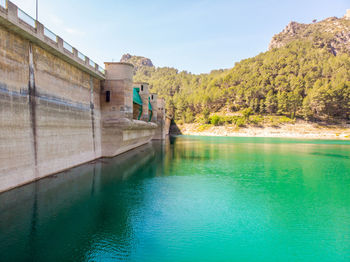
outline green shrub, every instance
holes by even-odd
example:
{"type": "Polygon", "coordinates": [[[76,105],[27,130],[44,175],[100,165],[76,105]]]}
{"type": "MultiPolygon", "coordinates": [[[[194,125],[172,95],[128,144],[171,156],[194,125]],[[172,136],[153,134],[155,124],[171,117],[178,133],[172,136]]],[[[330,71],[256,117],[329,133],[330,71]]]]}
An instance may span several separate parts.
{"type": "Polygon", "coordinates": [[[213,125],[208,124],[204,124],[202,125],[196,128],[198,129],[195,129],[199,132],[205,131],[206,130],[212,126],[213,125]]]}
{"type": "Polygon", "coordinates": [[[250,108],[247,108],[243,110],[242,109],[242,114],[244,118],[248,120],[251,114],[252,116],[253,112],[253,109],[249,107],[250,108]]]}
{"type": "Polygon", "coordinates": [[[276,121],[280,124],[290,124],[295,123],[295,119],[292,119],[286,116],[282,116],[276,121]]]}
{"type": "Polygon", "coordinates": [[[196,123],[203,124],[207,124],[207,123],[202,115],[196,115],[194,122],[196,123]]]}
{"type": "Polygon", "coordinates": [[[224,119],[224,123],[227,124],[232,124],[233,120],[234,119],[230,116],[225,116],[224,119]]]}
{"type": "Polygon", "coordinates": [[[218,126],[220,122],[221,119],[220,118],[218,115],[214,115],[210,117],[210,123],[213,125],[218,126]]]}
{"type": "Polygon", "coordinates": [[[247,121],[246,120],[244,117],[240,117],[235,121],[235,125],[238,127],[240,127],[245,126],[247,121]]]}
{"type": "Polygon", "coordinates": [[[184,123],[182,119],[178,119],[180,120],[176,120],[175,123],[177,125],[182,125],[184,123]]]}
{"type": "Polygon", "coordinates": [[[204,124],[208,124],[209,123],[209,119],[210,113],[209,109],[205,107],[202,112],[203,122],[204,124]]]}
{"type": "Polygon", "coordinates": [[[255,125],[261,125],[263,123],[264,119],[262,116],[256,115],[252,115],[251,117],[250,115],[249,122],[255,125]]]}
{"type": "Polygon", "coordinates": [[[295,123],[295,119],[292,119],[286,116],[268,116],[270,117],[266,117],[265,120],[267,122],[271,125],[274,126],[278,126],[284,124],[291,124],[295,123]]]}
{"type": "Polygon", "coordinates": [[[194,121],[194,117],[193,113],[190,108],[187,108],[186,113],[185,111],[184,122],[187,123],[193,123],[194,121]]]}

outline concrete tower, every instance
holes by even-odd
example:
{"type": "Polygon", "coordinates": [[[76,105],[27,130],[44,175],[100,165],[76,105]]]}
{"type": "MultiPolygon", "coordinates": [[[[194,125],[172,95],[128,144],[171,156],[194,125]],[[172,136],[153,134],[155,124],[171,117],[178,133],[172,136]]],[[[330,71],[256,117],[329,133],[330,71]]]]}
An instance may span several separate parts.
{"type": "Polygon", "coordinates": [[[134,68],[132,64],[120,62],[116,63],[105,62],[105,75],[106,79],[104,85],[101,96],[101,113],[103,119],[108,119],[125,118],[132,119],[133,107],[133,70],[134,68]]]}
{"type": "Polygon", "coordinates": [[[152,108],[152,117],[151,121],[155,123],[157,122],[157,113],[158,109],[157,100],[157,94],[150,94],[150,101],[152,108]]]}
{"type": "Polygon", "coordinates": [[[166,133],[167,135],[166,127],[165,123],[166,123],[165,103],[165,100],[162,98],[158,98],[157,101],[157,120],[156,122],[158,126],[156,130],[156,131],[155,135],[153,139],[165,139],[166,133]]]}
{"type": "Polygon", "coordinates": [[[345,16],[345,19],[350,20],[350,9],[347,9],[345,16]]]}

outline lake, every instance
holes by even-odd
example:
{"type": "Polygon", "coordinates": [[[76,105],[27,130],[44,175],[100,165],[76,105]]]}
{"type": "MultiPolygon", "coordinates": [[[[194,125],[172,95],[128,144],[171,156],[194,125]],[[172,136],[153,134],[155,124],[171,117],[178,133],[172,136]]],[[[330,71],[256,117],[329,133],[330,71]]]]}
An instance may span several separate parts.
{"type": "Polygon", "coordinates": [[[237,138],[180,136],[163,142],[153,142],[114,158],[98,160],[10,191],[0,195],[0,261],[250,261],[350,261],[350,141],[304,140],[269,138],[237,138]]]}

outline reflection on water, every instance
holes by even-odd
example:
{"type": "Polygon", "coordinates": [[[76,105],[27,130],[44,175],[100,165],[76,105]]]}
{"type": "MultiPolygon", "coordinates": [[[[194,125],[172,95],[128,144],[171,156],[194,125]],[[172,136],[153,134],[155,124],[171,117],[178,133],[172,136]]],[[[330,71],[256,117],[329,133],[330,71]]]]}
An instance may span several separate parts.
{"type": "Polygon", "coordinates": [[[0,261],[207,261],[350,261],[350,143],[343,141],[318,141],[252,138],[214,138],[180,137],[163,143],[157,142],[143,146],[112,159],[102,159],[5,193],[0,195],[0,261]]]}
{"type": "Polygon", "coordinates": [[[127,257],[129,252],[131,234],[128,214],[130,209],[142,201],[142,195],[138,195],[139,199],[124,199],[125,189],[139,191],[138,186],[140,180],[151,177],[160,172],[161,165],[157,164],[162,158],[165,144],[146,145],[112,159],[103,159],[39,181],[0,195],[0,252],[1,256],[0,261],[51,261],[84,260],[94,255],[94,250],[100,246],[99,238],[106,236],[105,242],[110,236],[114,240],[106,243],[115,245],[115,252],[110,256],[127,257]]]}

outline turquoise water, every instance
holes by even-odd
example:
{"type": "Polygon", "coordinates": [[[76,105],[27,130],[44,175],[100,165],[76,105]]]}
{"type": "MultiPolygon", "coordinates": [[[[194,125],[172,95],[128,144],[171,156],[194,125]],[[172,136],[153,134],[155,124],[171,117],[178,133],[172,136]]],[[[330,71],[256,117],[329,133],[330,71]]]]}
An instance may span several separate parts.
{"type": "Polygon", "coordinates": [[[0,195],[0,261],[309,261],[350,261],[350,141],[296,140],[284,139],[179,137],[162,144],[157,142],[144,146],[112,159],[103,159],[0,195]]]}

